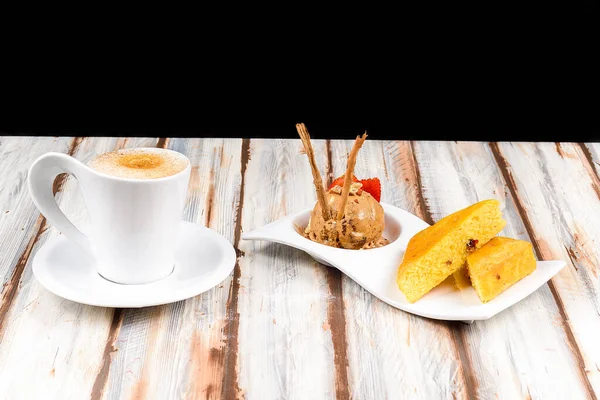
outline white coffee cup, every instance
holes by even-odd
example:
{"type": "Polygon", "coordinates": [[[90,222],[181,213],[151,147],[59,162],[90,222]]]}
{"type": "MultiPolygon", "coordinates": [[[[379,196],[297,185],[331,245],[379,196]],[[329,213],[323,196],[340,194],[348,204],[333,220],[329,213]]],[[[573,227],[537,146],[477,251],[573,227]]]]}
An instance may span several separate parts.
{"type": "Polygon", "coordinates": [[[155,151],[172,153],[187,160],[187,167],[174,175],[152,179],[138,179],[118,177],[99,172],[63,153],[47,153],[36,160],[30,168],[28,180],[30,193],[35,204],[46,219],[67,237],[87,251],[96,261],[98,273],[106,279],[123,284],[142,284],[159,280],[169,275],[174,267],[176,242],[187,191],[191,168],[189,160],[182,154],[167,149],[155,149],[155,151]],[[68,220],[55,201],[52,188],[55,177],[64,172],[73,175],[79,183],[87,208],[91,223],[91,234],[88,238],[68,220]]]}

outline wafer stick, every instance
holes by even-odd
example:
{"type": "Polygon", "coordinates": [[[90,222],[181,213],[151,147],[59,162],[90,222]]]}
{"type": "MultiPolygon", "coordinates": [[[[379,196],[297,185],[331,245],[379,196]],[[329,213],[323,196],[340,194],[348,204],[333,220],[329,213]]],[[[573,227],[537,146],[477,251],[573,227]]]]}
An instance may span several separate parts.
{"type": "Polygon", "coordinates": [[[313,177],[313,181],[316,191],[318,201],[321,207],[323,219],[326,221],[332,217],[326,199],[321,176],[316,164],[314,153],[310,140],[310,136],[304,123],[298,123],[296,127],[303,144],[304,148],[309,160],[313,177]]]}
{"type": "Polygon", "coordinates": [[[356,158],[359,151],[367,137],[366,131],[362,136],[357,136],[356,138],[350,154],[348,158],[346,171],[344,177],[344,184],[340,200],[340,205],[336,216],[336,220],[341,220],[343,217],[350,189],[352,182],[353,172],[356,162],[356,158]]]}

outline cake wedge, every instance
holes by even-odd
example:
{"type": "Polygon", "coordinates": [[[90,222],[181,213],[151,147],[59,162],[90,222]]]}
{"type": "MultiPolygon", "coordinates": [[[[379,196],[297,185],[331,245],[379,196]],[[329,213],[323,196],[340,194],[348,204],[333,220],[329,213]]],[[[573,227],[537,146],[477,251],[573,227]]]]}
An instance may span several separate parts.
{"type": "Polygon", "coordinates": [[[452,274],[465,265],[468,255],[486,243],[504,228],[506,222],[502,217],[500,203],[496,200],[484,200],[447,216],[443,218],[435,224],[421,231],[410,239],[402,262],[398,269],[397,278],[398,287],[404,294],[407,300],[412,303],[416,301],[426,294],[452,274]]]}
{"type": "Polygon", "coordinates": [[[536,262],[531,243],[524,241],[503,237],[494,237],[489,242],[467,257],[467,267],[472,285],[482,302],[488,302],[497,296],[509,287],[534,271],[536,267],[536,262]]]}

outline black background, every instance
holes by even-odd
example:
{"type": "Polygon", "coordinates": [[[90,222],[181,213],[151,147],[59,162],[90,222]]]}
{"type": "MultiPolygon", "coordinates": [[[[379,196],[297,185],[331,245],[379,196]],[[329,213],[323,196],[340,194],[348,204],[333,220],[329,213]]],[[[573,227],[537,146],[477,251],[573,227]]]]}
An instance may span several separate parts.
{"type": "Polygon", "coordinates": [[[140,121],[138,127],[132,127],[132,121],[114,121],[111,127],[101,127],[108,122],[101,120],[93,120],[97,126],[89,124],[74,126],[66,120],[61,122],[64,127],[50,128],[46,127],[22,125],[0,126],[0,135],[53,136],[124,136],[169,137],[268,138],[299,138],[294,125],[298,122],[305,122],[313,139],[352,139],[366,130],[371,140],[420,140],[499,141],[600,142],[600,114],[593,107],[595,103],[571,105],[559,109],[548,106],[529,107],[525,113],[512,109],[506,109],[497,104],[491,105],[491,109],[483,109],[463,103],[459,106],[446,105],[438,106],[429,105],[397,113],[397,118],[390,118],[390,114],[361,118],[349,117],[329,118],[321,116],[292,117],[246,118],[240,119],[224,117],[203,119],[192,125],[188,119],[174,120],[172,126],[163,120],[148,127],[148,121],[140,121]],[[469,108],[468,113],[460,109],[464,107],[469,108]]]}
{"type": "MultiPolygon", "coordinates": [[[[271,20],[268,26],[252,23],[250,29],[222,30],[210,37],[175,29],[175,39],[163,43],[152,40],[152,34],[163,35],[166,29],[145,29],[141,39],[119,51],[107,45],[105,51],[89,38],[62,51],[58,46],[17,45],[15,54],[3,53],[0,99],[0,135],[297,138],[295,123],[304,122],[313,138],[352,139],[366,130],[372,140],[600,141],[600,40],[600,8],[597,0],[513,4],[488,4],[488,9],[472,8],[445,10],[426,3],[420,13],[379,9],[372,15],[361,8],[355,10],[362,18],[354,19],[335,14],[317,19],[324,11],[310,12],[304,21],[297,14],[271,20]],[[185,36],[193,41],[177,48],[185,36]],[[345,27],[333,27],[333,22],[345,22],[345,27]]],[[[36,36],[36,45],[45,36],[36,36]]],[[[99,42],[109,43],[103,35],[99,42]]]]}
{"type": "Polygon", "coordinates": [[[371,140],[383,139],[389,140],[564,141],[600,141],[600,87],[598,83],[600,66],[574,57],[569,58],[576,61],[577,71],[556,66],[549,70],[535,64],[522,66],[511,72],[498,68],[477,72],[446,68],[442,76],[437,75],[438,70],[424,71],[419,75],[406,71],[410,77],[395,83],[386,79],[359,84],[341,77],[333,86],[311,80],[311,86],[298,91],[299,82],[279,88],[268,87],[263,81],[250,87],[204,88],[201,95],[178,91],[161,91],[155,86],[143,88],[134,96],[119,87],[112,87],[102,92],[87,87],[86,91],[97,93],[92,98],[69,94],[69,98],[37,97],[26,93],[27,98],[0,110],[0,135],[57,136],[136,136],[159,137],[298,138],[295,123],[304,122],[314,139],[352,139],[366,130],[371,140]]]}
{"type": "MultiPolygon", "coordinates": [[[[528,131],[512,129],[491,128],[446,130],[420,131],[401,131],[398,126],[388,126],[372,123],[363,125],[336,127],[319,124],[308,124],[311,137],[315,139],[352,139],[366,130],[371,140],[445,140],[468,141],[538,141],[561,142],[600,142],[600,136],[597,129],[590,128],[573,131],[567,128],[563,131],[553,130],[548,127],[539,130],[533,129],[528,131]]],[[[190,128],[92,128],[85,127],[75,128],[56,128],[12,127],[0,129],[0,136],[127,136],[150,137],[183,137],[192,138],[205,137],[228,138],[298,138],[293,120],[289,126],[273,126],[265,128],[248,127],[190,128]]]]}

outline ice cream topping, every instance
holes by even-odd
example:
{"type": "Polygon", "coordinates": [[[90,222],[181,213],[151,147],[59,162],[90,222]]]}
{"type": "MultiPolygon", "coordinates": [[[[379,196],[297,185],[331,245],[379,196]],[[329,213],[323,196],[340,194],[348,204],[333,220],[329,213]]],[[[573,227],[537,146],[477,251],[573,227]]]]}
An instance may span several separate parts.
{"type": "Polygon", "coordinates": [[[347,249],[366,249],[384,246],[389,243],[382,235],[384,230],[384,211],[379,202],[379,197],[381,192],[379,180],[377,178],[360,181],[354,177],[353,173],[357,154],[366,139],[367,134],[357,137],[349,157],[346,172],[343,177],[336,179],[328,191],[324,191],[320,174],[314,160],[314,155],[308,132],[303,124],[298,124],[297,128],[310,162],[318,201],[313,210],[308,224],[304,231],[306,237],[311,240],[329,246],[347,249]],[[376,198],[365,188],[365,184],[378,197],[376,198]]]}

